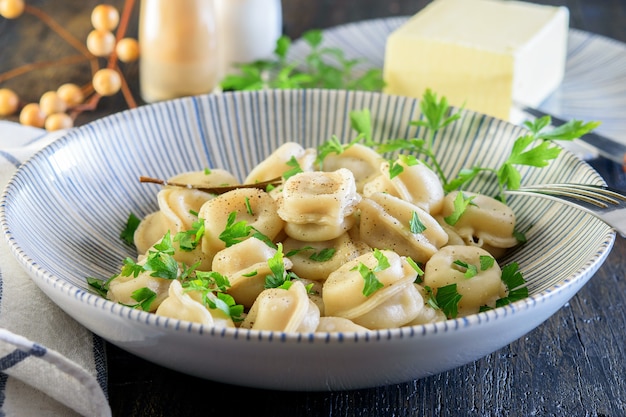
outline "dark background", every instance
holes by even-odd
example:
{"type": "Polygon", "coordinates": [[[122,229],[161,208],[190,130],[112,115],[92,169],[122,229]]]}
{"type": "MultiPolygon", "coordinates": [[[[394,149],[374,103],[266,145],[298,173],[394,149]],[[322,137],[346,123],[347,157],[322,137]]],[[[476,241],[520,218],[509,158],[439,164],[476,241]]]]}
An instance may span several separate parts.
{"type": "MultiPolygon", "coordinates": [[[[478,416],[626,416],[626,384],[623,377],[626,373],[626,245],[624,239],[618,238],[609,259],[586,286],[548,321],[518,341],[476,362],[442,374],[407,383],[370,389],[325,393],[296,393],[269,391],[235,387],[190,377],[152,364],[108,345],[109,395],[114,416],[266,415],[271,416],[478,416]]],[[[284,33],[295,39],[308,29],[333,27],[341,24],[375,18],[413,15],[429,1],[341,0],[283,0],[284,33]]],[[[26,15],[14,21],[0,20],[0,73],[30,62],[56,58],[77,53],[37,19],[26,15]]],[[[596,33],[626,42],[626,0],[552,0],[533,3],[568,6],[571,14],[571,27],[596,33]]],[[[90,78],[89,65],[76,64],[33,72],[0,84],[14,89],[24,101],[37,101],[42,93],[66,82],[87,83],[90,78]]],[[[27,0],[28,4],[42,8],[77,38],[84,39],[90,29],[89,14],[99,0],[27,0]]],[[[122,95],[102,99],[96,111],[83,113],[75,123],[81,124],[128,107],[122,95]]],[[[623,168],[601,158],[591,162],[611,184],[626,188],[623,168]]],[[[138,101],[137,63],[121,66],[138,101]]],[[[138,3],[127,35],[136,36],[138,3]]],[[[122,8],[123,0],[111,0],[107,2],[122,8]]]]}

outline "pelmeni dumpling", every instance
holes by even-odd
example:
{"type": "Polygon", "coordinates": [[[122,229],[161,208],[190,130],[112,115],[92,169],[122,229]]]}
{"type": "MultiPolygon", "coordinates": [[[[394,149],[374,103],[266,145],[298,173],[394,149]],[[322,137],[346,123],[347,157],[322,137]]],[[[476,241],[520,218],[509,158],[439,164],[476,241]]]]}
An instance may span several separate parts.
{"type": "Polygon", "coordinates": [[[370,147],[357,143],[350,146],[341,153],[331,153],[324,158],[323,167],[323,171],[335,171],[341,168],[347,168],[354,174],[357,191],[361,192],[365,184],[379,174],[379,167],[384,160],[382,156],[370,147]]]}
{"type": "Polygon", "coordinates": [[[159,210],[147,216],[141,221],[134,234],[134,242],[137,249],[138,253],[143,254],[169,231],[173,237],[178,232],[191,230],[193,222],[198,220],[197,215],[193,214],[198,212],[204,203],[214,197],[211,194],[194,189],[189,189],[177,187],[168,187],[159,191],[157,195],[159,210]]]}
{"type": "MultiPolygon", "coordinates": [[[[166,186],[156,194],[159,210],[144,217],[135,231],[134,240],[138,253],[143,254],[169,231],[173,237],[178,232],[189,230],[198,217],[192,213],[197,213],[205,202],[214,197],[214,195],[196,189],[173,186],[166,186]]],[[[222,169],[215,169],[207,171],[190,171],[168,178],[168,182],[184,184],[207,188],[239,184],[238,180],[230,173],[222,169]]]]}
{"type": "Polygon", "coordinates": [[[409,165],[399,159],[396,163],[402,167],[402,172],[392,178],[390,174],[390,162],[383,162],[380,166],[380,175],[371,181],[365,184],[363,192],[364,196],[369,196],[376,192],[383,192],[400,198],[416,205],[433,216],[442,210],[444,194],[443,187],[436,173],[422,163],[413,165],[409,165]]]}
{"type": "MultiPolygon", "coordinates": [[[[466,245],[471,245],[481,247],[489,251],[495,257],[499,257],[504,253],[504,249],[511,248],[519,243],[513,234],[516,222],[515,215],[511,208],[505,204],[491,197],[485,195],[463,191],[463,196],[467,198],[474,197],[455,224],[451,225],[455,232],[462,238],[466,245]]],[[[448,194],[444,199],[444,204],[441,214],[442,218],[451,215],[454,211],[454,202],[459,191],[455,191],[448,194]]]]}
{"type": "Polygon", "coordinates": [[[456,283],[458,292],[462,297],[458,304],[458,316],[464,316],[478,312],[481,306],[489,305],[494,308],[496,300],[506,296],[507,289],[501,279],[501,269],[495,260],[492,266],[485,270],[481,270],[481,257],[493,257],[490,253],[483,249],[475,246],[463,246],[451,245],[443,248],[439,251],[426,263],[423,280],[423,285],[431,288],[436,294],[437,288],[456,283]],[[465,274],[466,270],[454,262],[460,261],[468,265],[474,265],[477,269],[477,274],[469,279],[465,274]]]}
{"type": "MultiPolygon", "coordinates": [[[[265,277],[272,273],[267,261],[276,255],[277,250],[268,246],[265,242],[255,238],[250,238],[217,252],[212,263],[212,270],[228,277],[231,286],[227,291],[238,303],[250,308],[258,296],[265,288],[265,277]]],[[[289,270],[292,265],[288,258],[283,258],[284,270],[289,270]]]]}
{"type": "Polygon", "coordinates": [[[401,255],[410,257],[417,262],[425,263],[437,250],[447,243],[448,236],[439,224],[430,214],[413,204],[388,194],[380,193],[374,193],[368,198],[364,198],[359,205],[360,211],[360,236],[362,240],[372,247],[390,249],[401,255]],[[424,226],[424,230],[418,233],[411,232],[410,224],[415,215],[424,226]]]}
{"type": "Polygon", "coordinates": [[[278,198],[278,214],[285,222],[285,231],[288,236],[303,241],[322,241],[331,240],[336,238],[351,228],[355,220],[353,216],[361,197],[357,192],[353,174],[347,169],[342,168],[333,172],[324,172],[320,171],[300,173],[290,177],[284,184],[282,193],[278,198]]]}
{"type": "Polygon", "coordinates": [[[343,233],[342,235],[332,240],[319,242],[306,242],[291,238],[287,238],[283,242],[284,253],[295,252],[289,258],[293,264],[292,271],[301,278],[317,281],[322,281],[326,279],[330,273],[339,268],[342,264],[372,250],[368,245],[363,242],[353,240],[350,233],[343,233]],[[332,255],[331,257],[320,259],[324,253],[329,253],[329,250],[332,255]]]}
{"type": "MultiPolygon", "coordinates": [[[[231,317],[221,310],[217,309],[207,309],[201,300],[201,294],[197,291],[185,292],[179,280],[173,280],[169,288],[168,296],[159,306],[156,310],[155,314],[162,316],[198,323],[218,328],[231,327],[235,327],[231,317]]],[[[215,298],[214,294],[208,292],[207,296],[215,298]]]]}
{"type": "Polygon", "coordinates": [[[239,188],[220,195],[208,201],[201,207],[198,216],[204,219],[205,231],[202,241],[202,249],[210,260],[217,252],[225,248],[227,244],[219,238],[226,228],[229,216],[234,212],[236,222],[243,221],[272,240],[282,231],[284,222],[276,212],[276,202],[269,194],[262,190],[254,188],[239,188]]]}
{"type": "Polygon", "coordinates": [[[250,171],[244,182],[246,184],[252,184],[279,178],[286,172],[294,168],[287,163],[294,157],[298,164],[304,172],[313,170],[316,157],[316,153],[315,149],[304,149],[301,145],[294,142],[287,142],[274,151],[272,154],[250,171]]]}
{"type": "Polygon", "coordinates": [[[370,332],[371,330],[357,324],[348,319],[341,317],[332,317],[324,316],[320,317],[320,321],[318,326],[315,332],[326,332],[330,333],[335,332],[370,332]]]}
{"type": "Polygon", "coordinates": [[[424,306],[424,300],[414,284],[417,273],[404,258],[390,250],[377,251],[387,260],[388,266],[382,269],[374,251],[359,257],[345,264],[330,275],[324,284],[322,293],[325,309],[325,315],[346,318],[361,326],[371,329],[394,328],[403,326],[413,320],[424,306]],[[360,263],[373,273],[382,286],[370,295],[364,295],[366,280],[359,270],[360,263]]]}
{"type": "Polygon", "coordinates": [[[433,308],[427,301],[429,296],[430,295],[426,293],[425,288],[418,284],[414,284],[415,288],[419,291],[422,296],[424,300],[424,308],[422,308],[417,316],[409,323],[406,325],[419,325],[433,323],[441,321],[445,321],[447,318],[441,309],[433,308]]]}
{"type": "Polygon", "coordinates": [[[320,318],[320,313],[316,304],[309,299],[306,288],[302,282],[295,280],[288,289],[276,288],[266,289],[258,297],[240,327],[250,329],[289,332],[313,332],[317,329],[320,318]]]}
{"type": "Polygon", "coordinates": [[[199,171],[192,171],[181,173],[168,179],[168,182],[191,185],[190,186],[207,188],[220,187],[230,185],[235,185],[239,184],[238,179],[231,173],[223,169],[218,169],[214,169],[199,171]]]}
{"type": "MultiPolygon", "coordinates": [[[[132,297],[134,292],[143,288],[147,288],[156,294],[156,298],[150,305],[149,311],[153,313],[168,296],[168,291],[173,280],[151,276],[152,271],[145,271],[140,273],[136,277],[132,274],[128,276],[119,275],[110,281],[107,296],[109,300],[126,305],[135,305],[139,302],[132,297]]],[[[137,263],[140,264],[145,264],[145,259],[137,263]]]]}

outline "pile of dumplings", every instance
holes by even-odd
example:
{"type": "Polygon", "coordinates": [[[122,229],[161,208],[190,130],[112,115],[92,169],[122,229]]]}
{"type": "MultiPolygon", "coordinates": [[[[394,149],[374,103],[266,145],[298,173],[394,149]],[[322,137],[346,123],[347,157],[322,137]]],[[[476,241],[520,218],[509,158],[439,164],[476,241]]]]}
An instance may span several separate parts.
{"type": "Polygon", "coordinates": [[[155,277],[144,271],[137,276],[119,276],[110,281],[107,298],[128,305],[137,303],[130,297],[134,291],[146,287],[158,295],[149,310],[155,314],[218,327],[233,327],[288,332],[327,332],[366,331],[429,323],[447,319],[442,311],[428,303],[429,292],[454,282],[461,297],[458,306],[459,317],[475,313],[483,306],[494,306],[497,299],[507,296],[498,262],[469,279],[454,263],[458,261],[477,266],[483,256],[497,258],[518,243],[514,236],[515,216],[508,206],[488,196],[463,192],[474,197],[471,203],[453,227],[443,220],[454,212],[456,192],[445,194],[438,176],[425,164],[409,165],[398,159],[403,171],[392,179],[389,162],[367,145],[354,144],[341,153],[328,155],[323,162],[323,171],[316,163],[317,151],[291,142],[281,146],[251,171],[243,184],[254,184],[278,178],[292,168],[296,159],[302,171],[290,177],[270,191],[257,188],[240,188],[218,195],[196,189],[240,184],[232,174],[222,169],[184,173],[169,179],[173,182],[191,184],[196,188],[166,186],[157,193],[159,210],[143,218],[133,237],[140,256],[137,263],[145,262],[146,255],[168,232],[172,235],[189,230],[199,217],[204,220],[205,231],[196,248],[190,251],[176,250],[174,257],[181,265],[198,264],[197,270],[217,272],[228,278],[230,285],[226,292],[245,308],[243,320],[235,322],[221,310],[207,307],[199,292],[184,289],[179,281],[155,277]],[[276,255],[277,249],[252,236],[228,247],[220,238],[232,213],[283,248],[285,269],[298,276],[288,288],[265,288],[265,277],[271,273],[267,262],[276,255]],[[380,287],[371,293],[364,291],[365,282],[358,265],[364,265],[375,274],[380,287]],[[329,259],[313,260],[311,254],[330,249],[334,253],[329,259]],[[412,231],[409,225],[416,215],[423,226],[418,234],[412,231]],[[383,269],[377,268],[381,254],[388,265],[383,269]],[[425,273],[418,276],[419,264],[425,273]]]}

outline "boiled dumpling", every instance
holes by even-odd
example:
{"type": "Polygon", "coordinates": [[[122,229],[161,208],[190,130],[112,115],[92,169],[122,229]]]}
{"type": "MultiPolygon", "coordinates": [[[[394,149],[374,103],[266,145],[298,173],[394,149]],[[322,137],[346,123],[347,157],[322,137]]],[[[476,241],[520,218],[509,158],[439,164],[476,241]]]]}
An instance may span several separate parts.
{"type": "Polygon", "coordinates": [[[204,219],[205,231],[202,241],[202,249],[210,260],[215,254],[227,246],[225,240],[220,237],[227,227],[229,216],[234,214],[236,222],[244,221],[249,226],[272,240],[282,231],[284,223],[276,212],[276,203],[270,195],[262,190],[254,188],[239,188],[220,195],[206,202],[199,211],[199,217],[204,219]]]}
{"type": "MultiPolygon", "coordinates": [[[[466,245],[471,245],[481,247],[487,250],[496,258],[501,256],[505,250],[519,244],[514,235],[514,230],[516,222],[515,215],[509,206],[491,197],[485,195],[463,191],[463,197],[472,199],[471,204],[468,205],[456,223],[451,226],[458,235],[462,238],[466,245]]],[[[454,211],[454,203],[459,191],[455,191],[448,194],[444,199],[444,205],[441,215],[443,217],[450,216],[454,211]]]]}
{"type": "Polygon", "coordinates": [[[291,177],[284,183],[282,192],[278,199],[278,214],[285,222],[285,231],[290,237],[303,241],[323,241],[335,239],[351,228],[355,221],[353,215],[360,200],[360,196],[357,192],[353,174],[347,169],[342,168],[333,172],[320,172],[322,171],[300,173],[291,177]]]}
{"type": "Polygon", "coordinates": [[[311,301],[307,295],[307,291],[303,283],[296,280],[292,282],[289,289],[277,288],[266,289],[259,296],[250,310],[240,327],[244,328],[285,332],[313,332],[317,329],[320,318],[320,312],[315,303],[311,301]]]}
{"type": "MultiPolygon", "coordinates": [[[[265,242],[255,238],[251,238],[219,251],[215,256],[212,263],[212,270],[228,277],[230,284],[228,292],[238,303],[249,309],[258,296],[265,288],[265,277],[272,273],[267,261],[276,255],[277,250],[268,246],[265,242]]],[[[286,271],[291,268],[291,261],[287,258],[283,258],[283,263],[286,271]]]]}
{"type": "Polygon", "coordinates": [[[357,324],[348,319],[341,317],[330,317],[326,316],[324,317],[320,317],[320,321],[318,326],[315,332],[330,332],[328,333],[337,332],[367,332],[371,331],[371,330],[357,324]]]}
{"type": "Polygon", "coordinates": [[[271,180],[281,177],[286,172],[294,168],[288,164],[292,159],[295,159],[302,171],[312,171],[316,157],[316,153],[314,149],[304,149],[301,145],[294,142],[287,142],[274,151],[270,156],[256,166],[247,176],[244,183],[249,184],[271,180]]]}
{"type": "Polygon", "coordinates": [[[432,215],[439,213],[443,207],[444,190],[437,174],[428,167],[422,163],[413,165],[409,165],[399,159],[396,163],[402,167],[402,172],[392,178],[390,174],[390,163],[386,162],[382,163],[380,169],[381,174],[365,185],[363,194],[367,197],[376,192],[383,192],[398,197],[415,205],[432,215]]]}
{"type": "Polygon", "coordinates": [[[332,153],[326,156],[323,162],[323,171],[335,171],[340,168],[347,168],[354,174],[357,191],[361,192],[365,184],[379,174],[379,167],[384,160],[384,158],[370,147],[357,143],[350,146],[341,153],[332,153]]]}
{"type": "Polygon", "coordinates": [[[331,240],[319,242],[306,242],[291,238],[285,239],[283,243],[285,253],[295,252],[289,258],[293,264],[292,271],[301,278],[317,281],[322,281],[326,279],[330,273],[339,268],[342,264],[372,250],[368,245],[363,242],[353,240],[349,233],[344,233],[340,236],[331,240]],[[332,253],[331,257],[323,257],[323,253],[332,253]]]}
{"type": "Polygon", "coordinates": [[[157,195],[157,199],[159,207],[158,211],[149,215],[142,220],[136,230],[134,236],[134,242],[137,249],[138,253],[144,253],[159,240],[169,231],[172,236],[179,232],[191,229],[194,222],[197,221],[197,213],[205,202],[214,197],[210,194],[199,190],[176,187],[168,187],[159,191],[157,195]]]}
{"type": "Polygon", "coordinates": [[[368,198],[363,199],[359,206],[361,210],[360,217],[360,236],[363,241],[373,247],[392,250],[403,256],[408,256],[417,262],[424,263],[440,248],[447,243],[448,236],[436,220],[428,213],[417,206],[396,197],[382,193],[374,193],[368,198]],[[415,215],[424,226],[424,229],[418,233],[411,232],[410,224],[415,215]]]}
{"type": "MultiPolygon", "coordinates": [[[[231,317],[221,310],[206,308],[201,299],[202,296],[199,291],[195,291],[185,292],[179,280],[173,280],[169,288],[168,297],[162,302],[154,314],[162,316],[198,323],[219,328],[228,327],[235,327],[231,317]]],[[[208,293],[207,297],[215,297],[212,293],[208,293]]]]}
{"type": "Polygon", "coordinates": [[[462,296],[458,304],[458,316],[464,316],[478,312],[481,306],[489,306],[494,307],[496,300],[506,296],[507,289],[501,278],[501,269],[495,261],[491,267],[481,270],[481,257],[493,257],[490,253],[481,248],[473,246],[461,246],[451,245],[443,248],[439,251],[426,263],[422,285],[430,287],[436,294],[437,288],[456,283],[458,293],[462,296]],[[465,269],[456,265],[457,260],[469,265],[474,265],[477,269],[476,275],[469,278],[465,275],[465,269]]]}
{"type": "MultiPolygon", "coordinates": [[[[144,271],[135,276],[131,274],[127,276],[123,275],[119,275],[110,281],[107,296],[109,300],[129,306],[134,306],[139,302],[132,297],[134,292],[143,288],[147,288],[156,294],[155,300],[150,305],[148,311],[152,312],[156,310],[163,301],[167,298],[170,285],[174,280],[150,276],[153,271],[144,271]]],[[[146,260],[145,258],[137,264],[145,264],[146,260]]]]}
{"type": "Polygon", "coordinates": [[[346,318],[361,326],[371,329],[393,328],[403,326],[415,318],[423,307],[424,302],[421,295],[414,285],[417,273],[406,259],[391,251],[385,250],[371,252],[346,263],[330,275],[324,284],[322,292],[326,316],[334,316],[346,318]],[[381,287],[371,294],[365,292],[367,281],[359,269],[367,268],[375,276],[381,287]],[[386,260],[386,265],[381,268],[381,259],[386,260]]]}
{"type": "Polygon", "coordinates": [[[236,185],[240,183],[233,174],[223,169],[211,169],[209,170],[184,172],[168,179],[168,182],[189,185],[196,187],[209,188],[220,187],[230,185],[236,185]]]}

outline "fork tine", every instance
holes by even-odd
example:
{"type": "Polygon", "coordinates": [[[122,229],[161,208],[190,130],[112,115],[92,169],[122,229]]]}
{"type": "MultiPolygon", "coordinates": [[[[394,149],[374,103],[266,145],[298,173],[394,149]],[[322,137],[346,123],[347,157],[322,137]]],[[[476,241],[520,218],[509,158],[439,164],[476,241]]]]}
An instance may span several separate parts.
{"type": "Polygon", "coordinates": [[[518,191],[523,192],[529,192],[570,198],[583,201],[589,204],[602,208],[607,208],[611,205],[615,205],[619,204],[619,200],[615,198],[612,192],[608,192],[604,188],[588,187],[580,187],[576,184],[543,184],[539,185],[521,187],[518,191]]]}
{"type": "Polygon", "coordinates": [[[615,229],[621,236],[626,237],[626,194],[610,187],[598,185],[569,183],[562,183],[560,184],[542,184],[526,186],[520,188],[516,190],[506,190],[505,193],[515,195],[515,194],[548,198],[586,211],[596,216],[615,229]]]}
{"type": "Polygon", "coordinates": [[[620,204],[620,202],[626,202],[626,195],[616,190],[606,186],[588,184],[568,183],[562,183],[558,184],[544,184],[534,185],[526,187],[521,187],[524,189],[537,189],[554,191],[558,190],[562,190],[565,192],[578,194],[592,198],[596,198],[603,201],[613,204],[620,204]]]}

